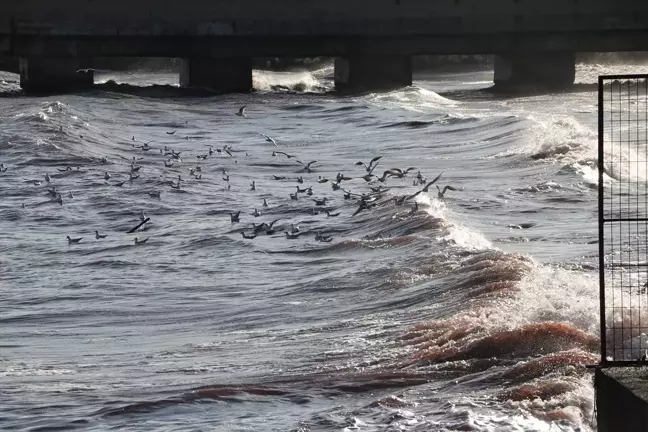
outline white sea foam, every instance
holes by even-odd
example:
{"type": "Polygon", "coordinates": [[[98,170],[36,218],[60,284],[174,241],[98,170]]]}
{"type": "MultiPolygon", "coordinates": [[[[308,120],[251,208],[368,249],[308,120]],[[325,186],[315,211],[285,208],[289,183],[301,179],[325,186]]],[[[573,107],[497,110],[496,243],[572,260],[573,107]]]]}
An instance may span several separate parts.
{"type": "Polygon", "coordinates": [[[422,193],[416,199],[419,204],[422,205],[427,213],[434,217],[446,220],[449,224],[448,229],[448,234],[437,239],[443,242],[450,242],[462,248],[470,250],[481,250],[493,248],[492,243],[488,240],[480,233],[466,227],[452,220],[452,216],[445,203],[441,200],[437,198],[431,198],[428,194],[422,193]]]}
{"type": "Polygon", "coordinates": [[[326,89],[326,83],[317,78],[313,73],[307,72],[282,72],[253,70],[253,86],[256,90],[263,91],[271,91],[284,88],[283,89],[291,91],[302,92],[322,91],[326,89]]]}

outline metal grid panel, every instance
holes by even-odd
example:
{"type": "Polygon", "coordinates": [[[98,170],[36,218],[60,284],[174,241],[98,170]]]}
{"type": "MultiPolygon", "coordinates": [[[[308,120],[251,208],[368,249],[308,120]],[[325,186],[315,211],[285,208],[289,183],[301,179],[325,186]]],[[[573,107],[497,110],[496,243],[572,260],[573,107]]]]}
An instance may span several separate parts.
{"type": "Polygon", "coordinates": [[[648,117],[647,93],[648,89],[648,75],[621,75],[599,77],[599,224],[601,323],[601,346],[602,364],[629,364],[645,361],[648,347],[648,117]]]}

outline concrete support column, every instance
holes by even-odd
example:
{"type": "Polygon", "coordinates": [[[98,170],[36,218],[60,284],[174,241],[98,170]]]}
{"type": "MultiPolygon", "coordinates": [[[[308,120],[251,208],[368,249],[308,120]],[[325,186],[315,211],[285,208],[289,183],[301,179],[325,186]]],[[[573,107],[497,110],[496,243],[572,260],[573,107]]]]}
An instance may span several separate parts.
{"type": "Polygon", "coordinates": [[[495,70],[494,81],[497,86],[505,87],[536,86],[555,88],[562,88],[570,86],[574,83],[575,75],[575,53],[512,53],[495,56],[495,70]]]}
{"type": "Polygon", "coordinates": [[[354,56],[353,57],[339,58],[335,58],[335,85],[337,89],[355,91],[361,90],[390,89],[408,86],[412,84],[412,61],[410,56],[354,56]]]}
{"type": "Polygon", "coordinates": [[[61,58],[36,57],[32,58],[19,58],[20,85],[22,89],[27,92],[36,93],[46,93],[75,91],[90,88],[93,84],[94,74],[92,70],[84,71],[80,71],[81,67],[81,60],[76,58],[61,58]]]}
{"type": "Polygon", "coordinates": [[[251,91],[253,86],[252,81],[252,58],[229,58],[225,59],[203,58],[193,58],[189,59],[183,59],[180,74],[180,87],[201,87],[224,93],[246,93],[251,91]]]}

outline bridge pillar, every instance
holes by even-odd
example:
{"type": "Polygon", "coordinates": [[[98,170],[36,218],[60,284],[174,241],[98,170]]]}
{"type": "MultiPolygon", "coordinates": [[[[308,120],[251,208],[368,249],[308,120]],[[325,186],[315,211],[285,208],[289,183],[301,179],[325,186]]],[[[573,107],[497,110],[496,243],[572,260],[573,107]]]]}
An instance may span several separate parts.
{"type": "Polygon", "coordinates": [[[495,67],[494,82],[496,86],[507,87],[529,86],[530,85],[554,88],[570,87],[574,82],[575,76],[575,53],[569,53],[559,52],[557,53],[511,53],[495,57],[495,67]]]}
{"type": "Polygon", "coordinates": [[[246,93],[251,91],[253,86],[252,81],[252,58],[228,58],[224,59],[204,58],[192,58],[182,60],[180,75],[180,87],[201,87],[224,93],[246,93]]]}
{"type": "Polygon", "coordinates": [[[38,93],[64,92],[80,90],[90,88],[93,84],[94,75],[93,70],[81,71],[80,60],[75,58],[59,58],[35,57],[33,58],[20,58],[18,64],[20,75],[20,86],[25,92],[38,93]]]}
{"type": "Polygon", "coordinates": [[[412,61],[410,56],[351,56],[353,57],[339,58],[335,58],[335,85],[338,90],[350,90],[354,91],[361,90],[390,89],[408,86],[412,84],[412,61]]]}

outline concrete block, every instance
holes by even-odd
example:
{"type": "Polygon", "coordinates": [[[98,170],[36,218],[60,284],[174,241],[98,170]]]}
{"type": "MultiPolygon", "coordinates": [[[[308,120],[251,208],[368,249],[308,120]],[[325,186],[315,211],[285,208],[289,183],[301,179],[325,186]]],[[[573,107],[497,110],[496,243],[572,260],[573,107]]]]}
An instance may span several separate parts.
{"type": "Polygon", "coordinates": [[[223,93],[246,93],[252,91],[252,62],[251,58],[192,58],[182,60],[180,75],[180,87],[197,87],[206,88],[223,93]]]}
{"type": "Polygon", "coordinates": [[[562,88],[570,86],[574,83],[575,75],[575,54],[560,52],[525,52],[521,53],[513,52],[495,57],[495,68],[494,81],[496,86],[504,87],[537,86],[552,88],[562,88]]]}
{"type": "Polygon", "coordinates": [[[412,84],[412,61],[410,56],[351,56],[343,58],[339,57],[335,59],[335,85],[338,90],[359,91],[398,88],[408,86],[412,84]]]}
{"type": "Polygon", "coordinates": [[[598,432],[648,432],[648,368],[630,366],[601,369],[595,370],[595,386],[598,432]]]}

